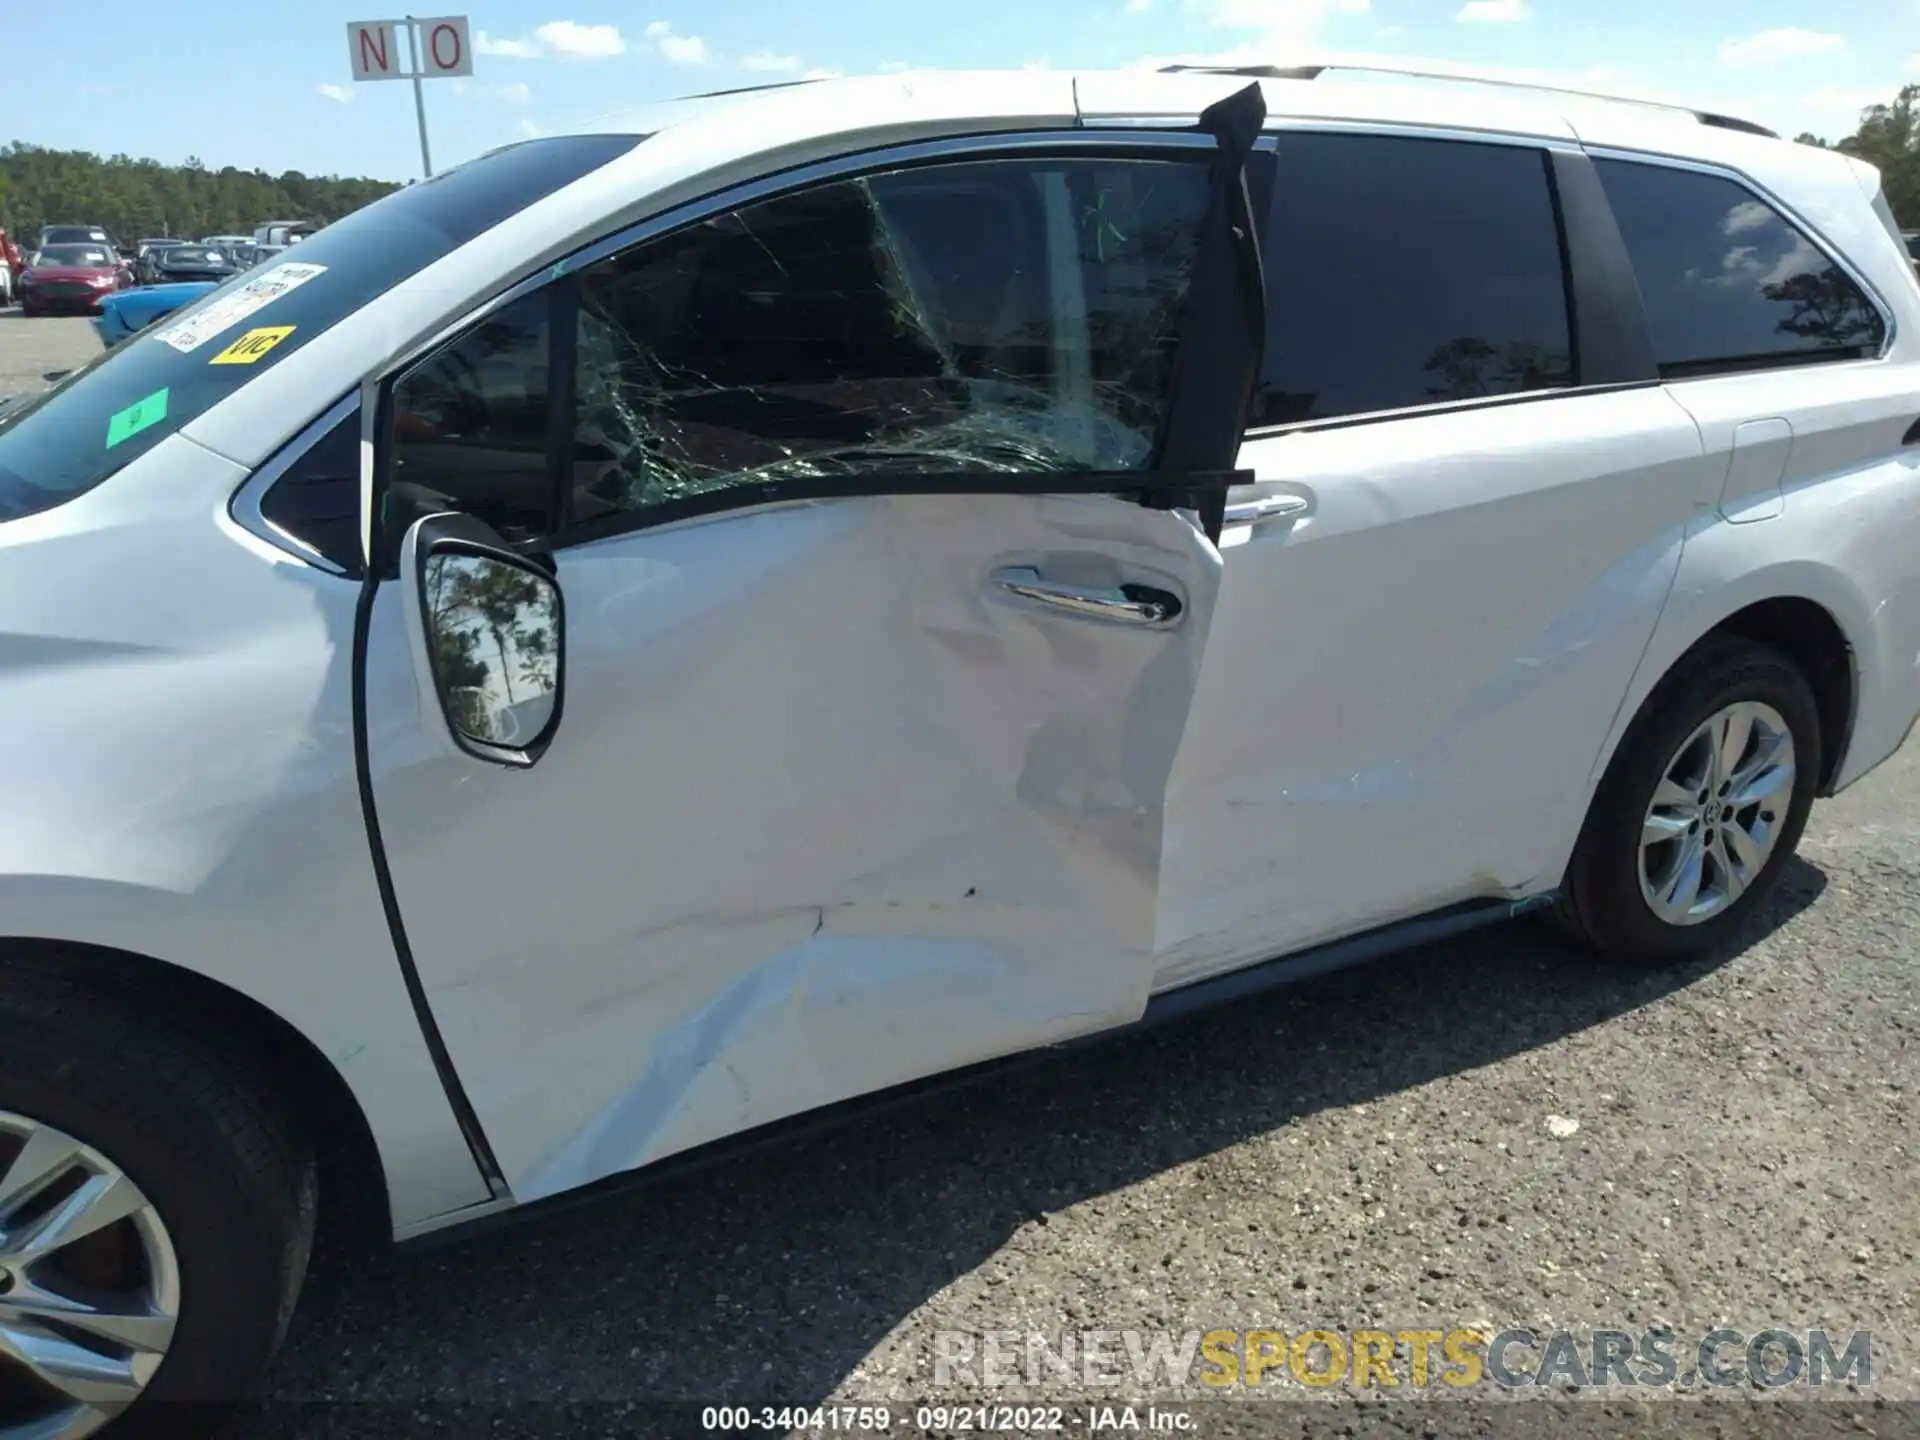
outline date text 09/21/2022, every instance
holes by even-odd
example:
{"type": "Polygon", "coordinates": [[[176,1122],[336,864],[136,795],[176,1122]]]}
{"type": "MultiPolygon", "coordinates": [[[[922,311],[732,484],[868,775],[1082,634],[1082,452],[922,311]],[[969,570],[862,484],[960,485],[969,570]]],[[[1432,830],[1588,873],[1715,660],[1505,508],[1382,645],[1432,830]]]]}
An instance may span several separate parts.
{"type": "Polygon", "coordinates": [[[786,1434],[796,1431],[854,1434],[889,1434],[896,1425],[919,1432],[954,1433],[966,1432],[1027,1434],[1057,1432],[1075,1428],[1091,1431],[1140,1431],[1177,1434],[1194,1428],[1190,1413],[1176,1408],[1103,1404],[1074,1409],[1055,1405],[982,1404],[978,1405],[923,1405],[899,1414],[884,1406],[783,1406],[779,1407],[711,1406],[702,1410],[702,1428],[707,1431],[762,1431],[786,1434]]]}

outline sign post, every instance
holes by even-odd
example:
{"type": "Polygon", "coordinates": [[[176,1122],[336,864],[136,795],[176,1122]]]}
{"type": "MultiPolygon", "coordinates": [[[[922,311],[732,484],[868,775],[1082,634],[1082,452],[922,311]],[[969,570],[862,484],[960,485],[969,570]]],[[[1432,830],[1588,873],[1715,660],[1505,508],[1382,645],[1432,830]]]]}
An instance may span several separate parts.
{"type": "Polygon", "coordinates": [[[413,86],[424,174],[430,178],[432,170],[422,83],[424,79],[465,77],[473,73],[469,23],[465,15],[423,19],[408,16],[401,19],[352,22],[348,25],[351,74],[354,81],[411,79],[413,86]],[[396,34],[404,25],[407,35],[406,69],[402,69],[396,34]]]}

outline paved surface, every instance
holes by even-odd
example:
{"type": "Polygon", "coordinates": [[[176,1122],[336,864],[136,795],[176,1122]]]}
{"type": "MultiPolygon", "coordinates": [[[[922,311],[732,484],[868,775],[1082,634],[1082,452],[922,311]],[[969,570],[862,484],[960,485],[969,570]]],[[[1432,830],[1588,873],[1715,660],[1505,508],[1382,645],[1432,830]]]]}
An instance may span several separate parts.
{"type": "MultiPolygon", "coordinates": [[[[1813,1408],[1676,1401],[1651,1412],[1573,1400],[1573,1433],[1882,1434],[1916,1433],[1920,1374],[1920,1117],[1920,743],[1844,796],[1818,806],[1798,862],[1737,953],[1677,974],[1598,969],[1529,921],[1270,996],[986,1089],[921,1103],[884,1120],[363,1273],[321,1276],[274,1375],[281,1398],[399,1402],[308,1417],[313,1433],[397,1433],[448,1418],[442,1405],[512,1406],[525,1433],[657,1433],[661,1400],[753,1405],[927,1397],[933,1331],[1247,1328],[1670,1327],[1693,1343],[1717,1325],[1875,1331],[1876,1392],[1813,1408]],[[1567,1139],[1551,1134],[1549,1116],[1580,1122],[1567,1139]]],[[[1194,1411],[1204,1433],[1334,1433],[1354,1414],[1239,1395],[1194,1411]]],[[[1367,1409],[1356,1433],[1485,1433],[1486,1407],[1433,1403],[1367,1409]]],[[[1547,1434],[1535,1399],[1514,1434],[1547,1434]]],[[[1055,1381],[1039,1391],[1058,1403],[1089,1392],[1055,1381]]],[[[284,1411],[253,1433],[290,1428],[284,1411]]]]}
{"type": "MultiPolygon", "coordinates": [[[[1735,953],[1678,974],[1599,969],[1529,922],[1252,1001],[1110,1049],[1030,1069],[998,1086],[929,1101],[864,1125],[443,1250],[316,1276],[273,1377],[275,1403],[242,1421],[241,1434],[652,1434],[699,1428],[698,1410],[666,1412],[665,1402],[749,1405],[890,1400],[898,1433],[911,1433],[913,1398],[1157,1399],[1177,1409],[1194,1395],[1046,1381],[1034,1391],[933,1390],[934,1332],[1139,1330],[1673,1327],[1688,1345],[1716,1326],[1876,1332],[1874,1390],[1820,1405],[1643,1403],[1592,1394],[1512,1405],[1303,1403],[1298,1383],[1191,1402],[1201,1434],[1916,1434],[1920,1400],[1920,742],[1843,797],[1817,807],[1799,861],[1735,953]]],[[[23,349],[17,315],[0,317],[0,379],[73,363],[91,352],[82,321],[33,321],[23,349]]]]}
{"type": "Polygon", "coordinates": [[[28,321],[17,306],[0,311],[0,395],[41,387],[48,372],[74,368],[99,354],[102,346],[87,320],[80,317],[45,317],[28,321]]]}

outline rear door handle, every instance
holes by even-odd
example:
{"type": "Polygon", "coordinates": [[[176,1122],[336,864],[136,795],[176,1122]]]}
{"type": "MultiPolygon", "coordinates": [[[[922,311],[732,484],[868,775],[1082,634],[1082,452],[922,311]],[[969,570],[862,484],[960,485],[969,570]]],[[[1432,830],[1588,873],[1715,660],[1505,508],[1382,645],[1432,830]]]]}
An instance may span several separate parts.
{"type": "Polygon", "coordinates": [[[1224,524],[1253,523],[1291,517],[1305,513],[1312,503],[1305,497],[1293,493],[1258,497],[1252,500],[1227,505],[1224,512],[1224,524]]]}
{"type": "Polygon", "coordinates": [[[992,581],[1002,591],[1083,617],[1152,628],[1164,628],[1176,623],[1184,608],[1179,598],[1168,591],[1132,583],[1111,587],[1085,586],[1047,580],[1031,567],[1010,567],[993,572],[992,581]]]}

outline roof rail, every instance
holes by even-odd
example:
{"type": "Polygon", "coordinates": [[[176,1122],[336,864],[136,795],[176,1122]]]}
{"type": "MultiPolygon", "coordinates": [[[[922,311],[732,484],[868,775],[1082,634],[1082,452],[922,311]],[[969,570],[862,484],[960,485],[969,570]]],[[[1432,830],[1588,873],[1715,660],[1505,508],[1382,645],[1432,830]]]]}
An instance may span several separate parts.
{"type": "Polygon", "coordinates": [[[1480,84],[1562,94],[1626,104],[1634,104],[1688,114],[1704,125],[1777,139],[1779,133],[1751,121],[1668,102],[1557,85],[1518,80],[1494,74],[1463,69],[1456,71],[1432,70],[1375,63],[1324,62],[1287,66],[1265,65],[1224,66],[1195,64],[1174,64],[1161,67],[1161,73],[1208,73],[1264,79],[1314,80],[1329,71],[1351,71],[1480,84]]]}

